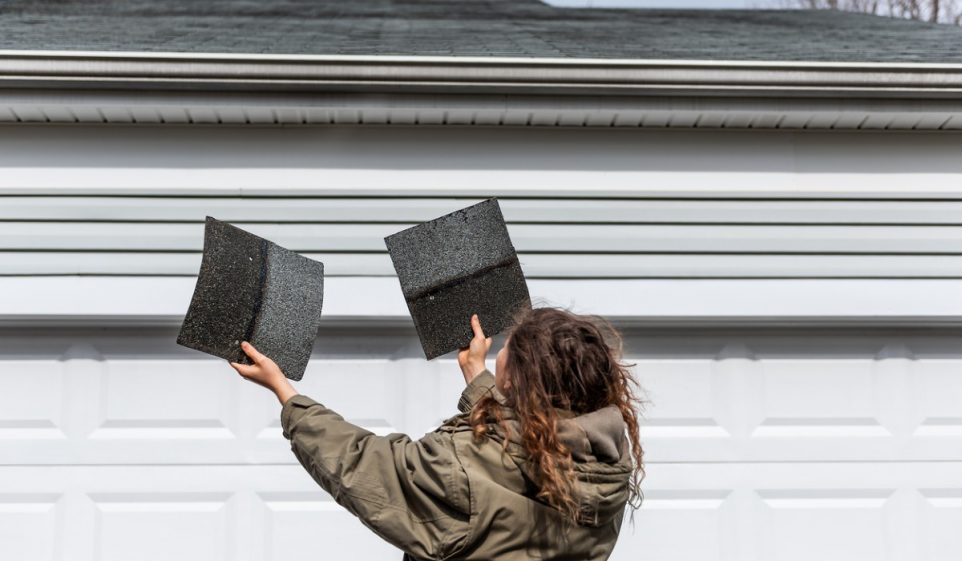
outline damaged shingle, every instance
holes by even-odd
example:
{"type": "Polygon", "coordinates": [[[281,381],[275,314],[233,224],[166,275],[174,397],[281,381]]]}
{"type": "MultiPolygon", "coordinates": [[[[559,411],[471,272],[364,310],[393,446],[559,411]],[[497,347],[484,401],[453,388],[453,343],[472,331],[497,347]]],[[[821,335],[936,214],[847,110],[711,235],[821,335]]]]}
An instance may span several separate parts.
{"type": "Polygon", "coordinates": [[[493,198],[388,236],[385,240],[426,357],[430,359],[468,345],[473,335],[470,325],[470,316],[476,312],[486,336],[497,334],[509,326],[515,312],[531,306],[528,289],[514,248],[511,242],[497,199],[493,198]]]}
{"type": "Polygon", "coordinates": [[[203,257],[194,293],[176,342],[181,345],[241,364],[253,363],[240,347],[240,341],[247,340],[259,351],[276,362],[287,378],[298,381],[302,378],[311,354],[320,320],[323,297],[323,264],[300,255],[230,224],[206,216],[203,257]]]}

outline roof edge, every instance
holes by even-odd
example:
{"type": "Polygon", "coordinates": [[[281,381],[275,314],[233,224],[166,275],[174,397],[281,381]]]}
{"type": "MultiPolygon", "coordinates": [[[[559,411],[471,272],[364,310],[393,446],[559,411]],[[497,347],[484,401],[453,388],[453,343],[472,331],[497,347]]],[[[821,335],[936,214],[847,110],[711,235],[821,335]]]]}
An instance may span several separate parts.
{"type": "Polygon", "coordinates": [[[469,57],[333,55],[263,55],[259,54],[36,51],[0,51],[0,89],[51,88],[66,90],[115,89],[217,91],[409,91],[439,93],[490,93],[674,95],[682,92],[698,95],[797,95],[823,97],[859,95],[890,97],[962,97],[962,64],[938,63],[873,63],[778,61],[746,61],[469,57]]]}
{"type": "Polygon", "coordinates": [[[677,65],[696,66],[791,67],[801,67],[848,68],[852,67],[922,69],[953,69],[962,70],[962,63],[841,61],[836,62],[788,60],[669,59],[544,57],[449,56],[316,54],[221,53],[215,52],[194,53],[179,51],[94,51],[72,50],[24,50],[0,49],[0,58],[16,57],[27,58],[97,59],[180,60],[219,60],[333,62],[411,62],[524,64],[529,63],[563,65],[575,64],[672,66],[677,65]]]}

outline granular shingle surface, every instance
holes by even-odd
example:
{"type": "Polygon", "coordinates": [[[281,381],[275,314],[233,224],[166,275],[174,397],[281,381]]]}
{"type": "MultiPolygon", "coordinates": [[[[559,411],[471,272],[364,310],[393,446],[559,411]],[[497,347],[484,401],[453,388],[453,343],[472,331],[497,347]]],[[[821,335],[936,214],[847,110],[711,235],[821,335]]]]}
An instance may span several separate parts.
{"type": "Polygon", "coordinates": [[[192,348],[235,362],[250,364],[238,343],[251,335],[261,290],[261,272],[265,265],[266,254],[262,253],[262,244],[260,239],[227,223],[206,217],[203,254],[200,270],[192,299],[177,339],[178,344],[192,348]]]}
{"type": "Polygon", "coordinates": [[[570,8],[554,7],[535,0],[358,0],[331,2],[312,0],[87,0],[81,3],[58,0],[7,0],[0,3],[0,49],[216,53],[323,54],[514,57],[870,62],[962,62],[962,29],[954,26],[827,10],[698,10],[570,8]]]}
{"type": "Polygon", "coordinates": [[[234,362],[250,364],[250,360],[240,347],[240,341],[247,340],[261,352],[275,361],[288,378],[298,381],[302,378],[312,350],[320,320],[323,297],[323,264],[300,255],[227,223],[208,216],[205,223],[204,254],[193,295],[176,343],[234,362]]]}
{"type": "Polygon", "coordinates": [[[415,298],[420,294],[439,285],[513,258],[515,254],[497,199],[492,198],[386,237],[385,241],[399,277],[403,279],[402,284],[405,298],[415,298]]]}
{"type": "Polygon", "coordinates": [[[476,313],[486,336],[495,335],[511,325],[514,312],[531,306],[528,289],[519,263],[515,261],[503,267],[494,268],[481,275],[468,277],[462,282],[440,289],[408,303],[426,358],[431,359],[468,345],[473,336],[470,321],[471,315],[476,313]]]}
{"type": "Polygon", "coordinates": [[[473,335],[470,325],[470,315],[477,313],[483,330],[487,336],[496,334],[509,326],[516,311],[532,306],[523,273],[496,198],[482,202],[386,237],[385,241],[426,356],[430,359],[466,346],[473,335]]]}
{"type": "Polygon", "coordinates": [[[256,347],[271,349],[274,354],[269,356],[279,364],[288,377],[297,380],[302,377],[310,358],[320,321],[323,297],[323,264],[271,243],[268,248],[268,265],[262,306],[255,328],[256,347]]]}

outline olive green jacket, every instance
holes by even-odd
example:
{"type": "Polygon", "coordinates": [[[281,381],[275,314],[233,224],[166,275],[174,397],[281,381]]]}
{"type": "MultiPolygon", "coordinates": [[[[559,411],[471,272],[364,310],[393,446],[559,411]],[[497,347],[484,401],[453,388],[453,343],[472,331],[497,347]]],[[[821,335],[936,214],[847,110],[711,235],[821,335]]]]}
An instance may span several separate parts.
{"type": "Polygon", "coordinates": [[[505,398],[495,388],[493,375],[486,369],[465,388],[457,405],[461,413],[446,420],[440,427],[416,441],[401,433],[380,436],[348,422],[339,415],[305,395],[294,395],[284,403],[281,413],[282,430],[298,460],[320,486],[376,534],[405,552],[404,559],[516,560],[536,558],[548,560],[604,560],[610,555],[620,530],[628,495],[628,481],[632,468],[623,419],[614,405],[579,417],[560,409],[559,438],[572,450],[577,478],[576,491],[581,503],[581,519],[578,524],[565,524],[558,511],[536,498],[537,490],[518,435],[519,425],[508,409],[509,441],[507,454],[502,454],[503,432],[497,424],[491,424],[490,436],[476,443],[467,418],[474,403],[487,392],[503,403],[505,398]]]}

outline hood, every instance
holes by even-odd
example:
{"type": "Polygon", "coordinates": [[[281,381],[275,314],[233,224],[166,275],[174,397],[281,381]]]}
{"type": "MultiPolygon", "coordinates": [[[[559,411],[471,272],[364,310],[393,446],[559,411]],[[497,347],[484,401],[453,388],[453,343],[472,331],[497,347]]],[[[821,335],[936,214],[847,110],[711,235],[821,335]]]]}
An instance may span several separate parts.
{"type": "MultiPolygon", "coordinates": [[[[596,526],[610,522],[613,517],[621,515],[628,497],[628,483],[633,467],[629,451],[626,425],[618,407],[612,405],[582,415],[575,415],[570,411],[559,409],[555,410],[559,417],[558,434],[560,441],[571,450],[576,477],[576,492],[580,497],[583,525],[596,526]]],[[[535,481],[533,470],[528,461],[528,456],[521,443],[519,423],[510,409],[506,407],[504,415],[510,429],[508,452],[516,464],[529,481],[535,481]]],[[[494,397],[504,405],[504,397],[494,388],[494,397]]],[[[532,484],[532,496],[538,491],[532,484]]]]}
{"type": "Polygon", "coordinates": [[[604,408],[585,414],[563,418],[559,421],[558,432],[559,438],[563,444],[572,450],[573,459],[577,462],[593,462],[614,463],[621,459],[627,442],[625,422],[617,406],[611,405],[604,408]]]}

